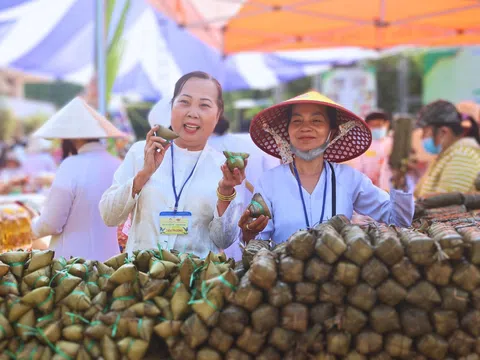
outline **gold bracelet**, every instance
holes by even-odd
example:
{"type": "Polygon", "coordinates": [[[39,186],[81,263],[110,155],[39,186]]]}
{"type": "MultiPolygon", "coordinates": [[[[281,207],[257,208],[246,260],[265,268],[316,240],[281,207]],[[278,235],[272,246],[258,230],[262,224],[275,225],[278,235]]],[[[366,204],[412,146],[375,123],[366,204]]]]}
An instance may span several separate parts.
{"type": "Polygon", "coordinates": [[[219,200],[223,202],[230,202],[234,200],[237,194],[235,189],[234,187],[234,191],[232,195],[225,196],[219,192],[219,188],[217,188],[217,194],[218,200],[219,200]]]}

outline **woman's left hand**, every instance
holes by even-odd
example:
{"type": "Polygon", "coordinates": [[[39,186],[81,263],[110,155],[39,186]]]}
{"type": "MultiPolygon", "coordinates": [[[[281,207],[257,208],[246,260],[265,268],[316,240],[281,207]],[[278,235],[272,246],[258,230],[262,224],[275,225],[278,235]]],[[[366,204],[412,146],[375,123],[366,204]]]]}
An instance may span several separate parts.
{"type": "Polygon", "coordinates": [[[405,162],[401,169],[392,169],[392,176],[391,180],[392,184],[395,189],[400,189],[406,191],[407,187],[406,176],[408,175],[413,176],[417,176],[417,162],[415,158],[411,158],[405,162]]]}
{"type": "Polygon", "coordinates": [[[245,168],[242,170],[235,168],[232,172],[226,164],[222,164],[221,169],[223,174],[223,178],[219,181],[219,190],[221,194],[227,196],[232,194],[234,190],[234,187],[240,185],[246,179],[245,173],[245,169],[247,165],[248,161],[245,161],[245,168]]]}
{"type": "Polygon", "coordinates": [[[398,169],[392,169],[392,173],[391,182],[394,189],[406,191],[406,173],[398,169]]]}
{"type": "Polygon", "coordinates": [[[419,170],[419,166],[416,155],[416,153],[412,148],[409,158],[403,160],[402,165],[400,169],[392,169],[392,176],[391,180],[392,184],[395,189],[400,189],[405,191],[407,190],[406,175],[409,175],[414,177],[418,177],[419,170]]]}
{"type": "Polygon", "coordinates": [[[392,169],[392,176],[391,180],[392,184],[395,189],[400,189],[406,191],[407,189],[407,181],[406,176],[409,175],[414,177],[418,177],[419,173],[419,165],[416,154],[414,150],[411,150],[409,158],[404,160],[401,169],[392,169]]]}

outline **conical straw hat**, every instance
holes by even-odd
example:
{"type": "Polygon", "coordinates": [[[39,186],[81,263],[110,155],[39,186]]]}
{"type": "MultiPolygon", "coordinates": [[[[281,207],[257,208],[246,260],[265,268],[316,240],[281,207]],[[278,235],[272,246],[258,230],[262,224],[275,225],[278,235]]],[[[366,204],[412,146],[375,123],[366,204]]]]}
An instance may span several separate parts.
{"type": "Polygon", "coordinates": [[[324,158],[329,161],[339,163],[347,161],[357,157],[364,153],[370,146],[372,139],[371,131],[363,119],[333,101],[325,96],[315,91],[311,91],[306,93],[272,106],[258,113],[253,119],[250,128],[250,135],[254,143],[265,152],[275,157],[282,159],[281,149],[275,136],[279,137],[282,142],[290,143],[288,132],[288,110],[290,106],[297,104],[311,103],[322,105],[336,109],[337,111],[336,121],[339,131],[325,152],[324,158]]]}
{"type": "Polygon", "coordinates": [[[157,125],[161,125],[164,127],[169,128],[171,125],[171,104],[167,97],[164,97],[156,103],[152,108],[149,113],[148,117],[148,121],[151,127],[157,125]]]}
{"type": "Polygon", "coordinates": [[[33,134],[33,136],[49,139],[88,139],[109,138],[126,137],[127,135],[119,130],[109,121],[86,103],[82,98],[76,97],[61,109],[33,134]]]}

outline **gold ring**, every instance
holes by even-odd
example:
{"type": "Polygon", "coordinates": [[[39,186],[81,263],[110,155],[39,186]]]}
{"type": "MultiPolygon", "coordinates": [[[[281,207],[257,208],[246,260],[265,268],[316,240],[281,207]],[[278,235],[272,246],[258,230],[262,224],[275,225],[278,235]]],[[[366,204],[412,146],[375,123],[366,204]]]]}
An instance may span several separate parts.
{"type": "Polygon", "coordinates": [[[247,230],[250,231],[252,230],[249,228],[249,224],[247,224],[246,227],[247,230]]]}

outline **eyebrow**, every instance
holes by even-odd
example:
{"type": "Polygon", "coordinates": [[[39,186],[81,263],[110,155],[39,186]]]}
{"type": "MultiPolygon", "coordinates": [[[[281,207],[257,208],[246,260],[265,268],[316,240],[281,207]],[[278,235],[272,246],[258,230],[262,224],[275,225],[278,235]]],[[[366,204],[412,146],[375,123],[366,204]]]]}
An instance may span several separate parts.
{"type": "MultiPolygon", "coordinates": [[[[205,101],[209,101],[213,103],[213,101],[211,99],[207,98],[200,98],[200,100],[205,101]]],[[[182,94],[179,96],[185,96],[190,98],[194,98],[190,95],[186,94],[182,94]]]]}
{"type": "MultiPolygon", "coordinates": [[[[324,114],[321,112],[315,112],[311,114],[314,115],[323,115],[321,116],[326,117],[325,114],[324,114]]],[[[302,116],[302,114],[298,113],[293,113],[292,116],[302,116]]]]}

